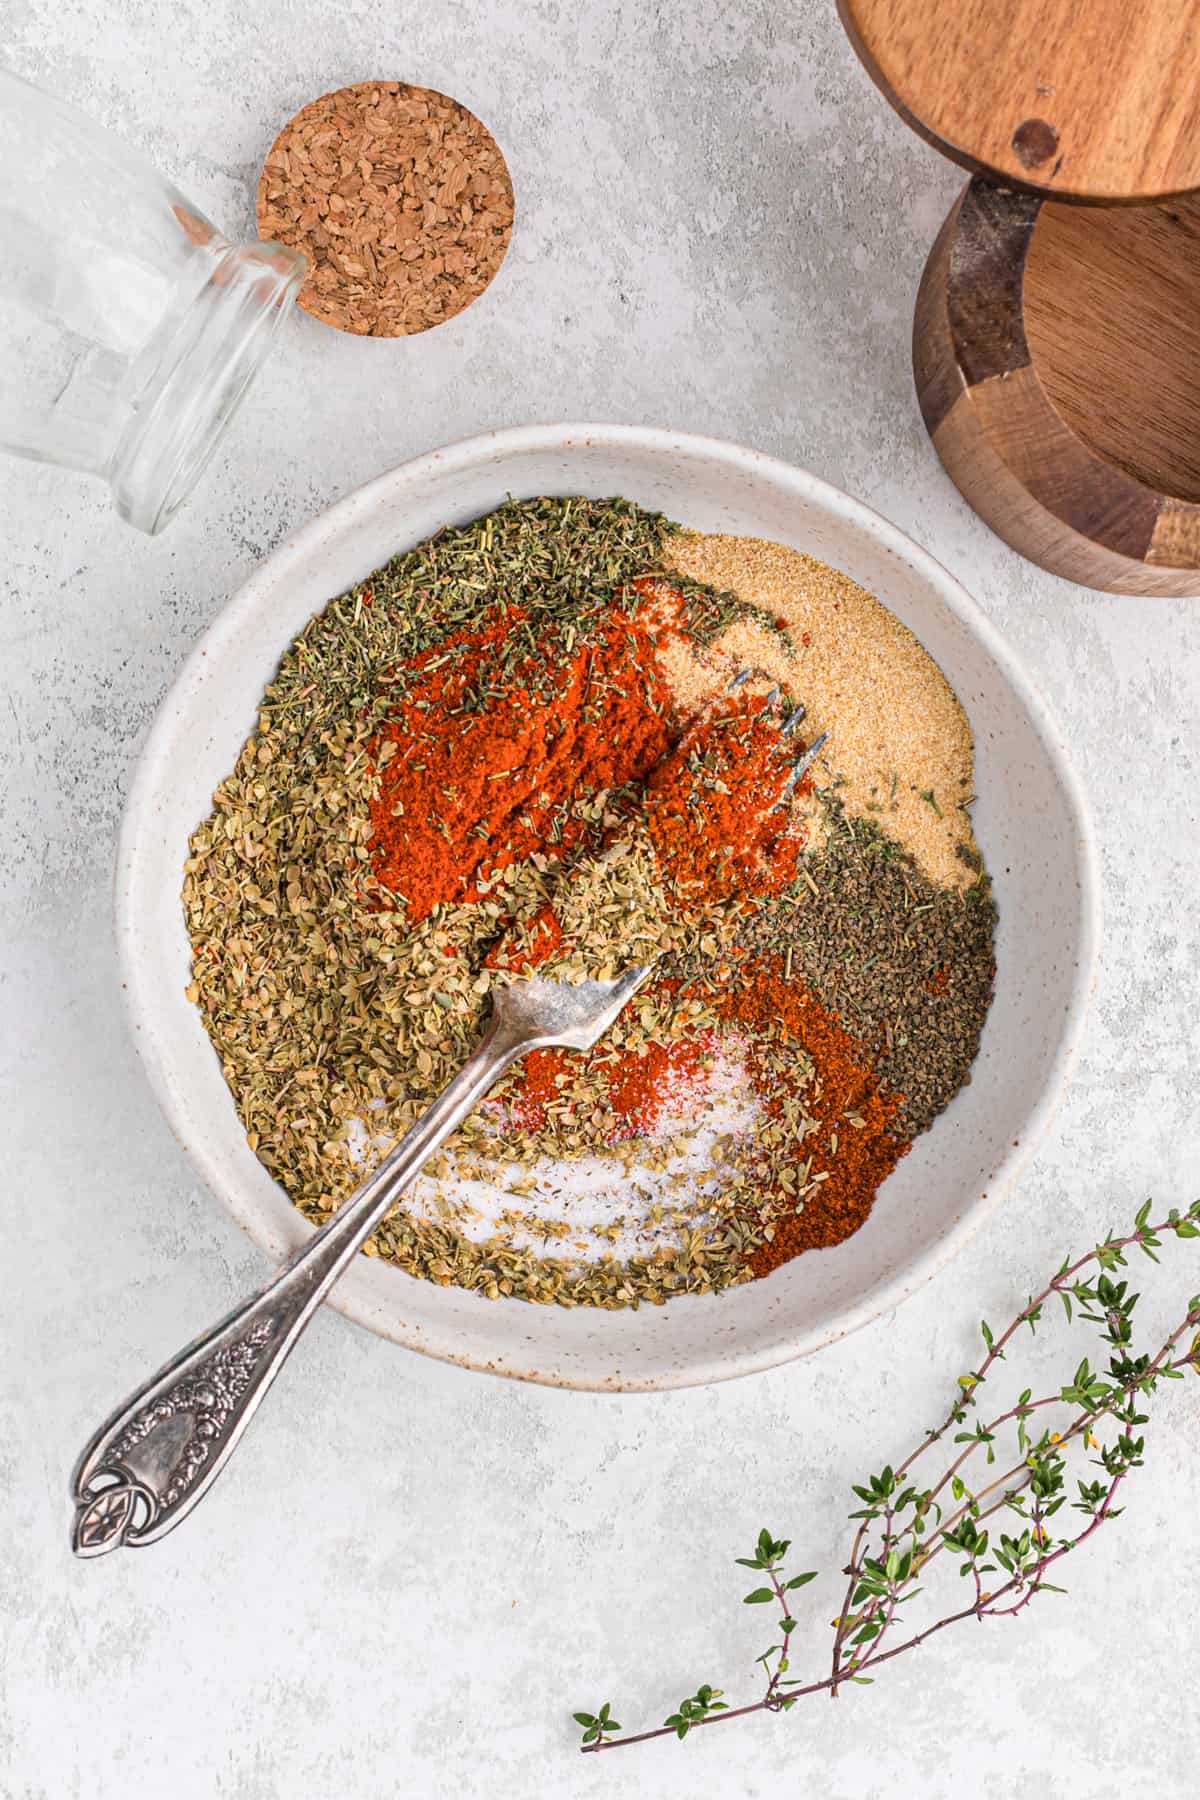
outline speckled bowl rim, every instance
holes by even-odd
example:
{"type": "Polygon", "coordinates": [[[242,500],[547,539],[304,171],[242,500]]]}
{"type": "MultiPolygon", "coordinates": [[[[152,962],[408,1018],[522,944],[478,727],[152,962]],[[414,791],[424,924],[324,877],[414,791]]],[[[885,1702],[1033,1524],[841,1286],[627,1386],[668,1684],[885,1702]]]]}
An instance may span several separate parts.
{"type": "Polygon", "coordinates": [[[480,1356],[428,1342],[420,1328],[387,1321],[344,1280],[328,1302],[353,1322],[400,1345],[458,1366],[579,1391],[651,1392],[695,1386],[765,1371],[839,1341],[895,1309],[948,1265],[991,1217],[1040,1142],[1075,1072],[1094,984],[1101,933],[1101,891],[1098,852],[1089,807],[1059,723],[1019,657],[954,575],[892,522],[844,491],[784,461],[725,440],[660,428],[605,424],[546,424],[504,428],[472,436],[396,465],[325,508],[258,564],[196,643],[162,701],[145,741],[130,785],[118,843],[114,889],[115,931],[127,1020],[148,1078],[171,1130],[208,1187],[256,1244],[277,1258],[282,1250],[277,1235],[239,1191],[231,1191],[204,1141],[188,1129],[168,1063],[144,1025],[155,1009],[141,979],[137,942],[137,895],[144,821],[160,767],[191,692],[228,641],[235,639],[260,606],[260,588],[303,561],[332,525],[343,526],[436,471],[445,474],[509,456],[566,451],[573,447],[685,452],[788,487],[797,497],[856,526],[910,566],[983,647],[1018,695],[1055,771],[1075,828],[1080,892],[1080,932],[1064,1023],[1040,1098],[1029,1110],[1017,1143],[995,1164],[987,1184],[937,1241],[898,1271],[893,1279],[822,1325],[762,1349],[733,1351],[640,1377],[633,1370],[599,1380],[480,1356]]]}

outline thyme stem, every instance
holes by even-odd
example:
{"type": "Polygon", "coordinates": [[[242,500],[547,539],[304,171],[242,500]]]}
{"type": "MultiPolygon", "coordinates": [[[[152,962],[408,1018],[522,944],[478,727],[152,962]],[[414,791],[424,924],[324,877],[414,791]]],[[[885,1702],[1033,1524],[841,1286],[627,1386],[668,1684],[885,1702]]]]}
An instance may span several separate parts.
{"type": "Polygon", "coordinates": [[[893,1469],[890,1465],[854,1492],[864,1500],[845,1570],[849,1582],[836,1622],[830,1674],[807,1684],[785,1682],[793,1628],[787,1591],[812,1579],[810,1573],[784,1580],[783,1559],[790,1545],[761,1532],[755,1558],[738,1560],[766,1572],[771,1586],[745,1596],[751,1602],[775,1598],[786,1626],[782,1647],[765,1652],[766,1690],[757,1702],[721,1710],[686,1702],[693,1710],[651,1730],[623,1736],[602,1731],[586,1752],[635,1744],[759,1712],[787,1711],[802,1697],[825,1691],[835,1698],[843,1682],[869,1680],[867,1673],[917,1648],[948,1627],[964,1620],[1016,1616],[1041,1592],[1054,1590],[1047,1573],[1118,1513],[1115,1502],[1131,1471],[1142,1465],[1144,1441],[1137,1433],[1148,1417],[1138,1409],[1162,1381],[1200,1370],[1200,1296],[1192,1296],[1183,1316],[1152,1355],[1133,1353],[1131,1319],[1139,1297],[1114,1276],[1135,1246],[1155,1261],[1165,1238],[1200,1238],[1199,1201],[1183,1216],[1175,1209],[1157,1225],[1148,1223],[1149,1204],[1140,1210],[1131,1233],[1107,1239],[1073,1261],[1066,1261],[997,1338],[982,1324],[986,1353],[972,1372],[958,1378],[958,1393],[945,1418],[893,1469]],[[1097,1327],[1110,1352],[1107,1378],[1092,1370],[1086,1357],[1059,1390],[1035,1399],[1027,1388],[1018,1401],[955,1440],[966,1440],[927,1490],[918,1490],[907,1477],[954,1425],[963,1426],[978,1406],[978,1393],[1024,1324],[1035,1330],[1046,1301],[1057,1294],[1070,1324],[1078,1318],[1097,1327]],[[965,1558],[959,1573],[971,1582],[972,1599],[897,1643],[889,1642],[900,1608],[935,1561],[952,1549],[965,1558]],[[1079,1498],[1070,1504],[1088,1517],[1079,1531],[1055,1539],[1051,1521],[1066,1502],[1065,1454],[1082,1440],[1105,1479],[1077,1484],[1079,1498]],[[982,1445],[992,1461],[996,1433],[1015,1425],[1020,1456],[1005,1471],[972,1494],[959,1473],[982,1445]],[[1042,1408],[1065,1404],[1077,1407],[1061,1432],[1044,1431],[1032,1439],[1025,1422],[1042,1408]],[[993,1545],[985,1523],[1007,1509],[1025,1528],[993,1545]],[[1095,1432],[1110,1420],[1119,1426],[1115,1440],[1102,1448],[1095,1432]],[[938,1502],[949,1487],[956,1505],[947,1513],[938,1502]],[[995,1571],[1004,1578],[989,1589],[984,1578],[995,1571]],[[1181,1355],[1180,1346],[1190,1332],[1193,1341],[1181,1355]],[[879,1550],[867,1553],[877,1531],[879,1550]]]}

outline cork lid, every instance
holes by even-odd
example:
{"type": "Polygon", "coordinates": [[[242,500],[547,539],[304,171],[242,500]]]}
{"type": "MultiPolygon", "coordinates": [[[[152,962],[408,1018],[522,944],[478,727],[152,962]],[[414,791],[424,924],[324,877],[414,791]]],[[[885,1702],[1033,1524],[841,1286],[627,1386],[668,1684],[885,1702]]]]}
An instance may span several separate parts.
{"type": "Polygon", "coordinates": [[[982,0],[839,0],[841,16],[852,43],[878,86],[906,122],[946,155],[975,172],[1066,200],[1123,202],[1152,200],[1200,187],[1200,0],[982,0]]]}

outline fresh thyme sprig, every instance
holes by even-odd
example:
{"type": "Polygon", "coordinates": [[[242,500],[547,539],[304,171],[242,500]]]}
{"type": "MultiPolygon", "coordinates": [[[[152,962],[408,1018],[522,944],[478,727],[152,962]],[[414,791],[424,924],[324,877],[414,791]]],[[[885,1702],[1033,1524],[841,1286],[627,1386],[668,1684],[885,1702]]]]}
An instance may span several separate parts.
{"type": "Polygon", "coordinates": [[[852,1486],[861,1506],[849,1516],[858,1523],[845,1573],[848,1583],[835,1629],[830,1673],[808,1681],[790,1675],[795,1620],[788,1595],[816,1578],[811,1570],[787,1578],[785,1559],[791,1543],[760,1531],[754,1556],[735,1560],[766,1575],[768,1583],[743,1597],[746,1604],[776,1604],[780,1639],[757,1659],[764,1669],[765,1690],[757,1700],[735,1708],[724,1704],[721,1690],[705,1683],[659,1727],[622,1737],[606,1703],[596,1715],[577,1713],[586,1753],[625,1746],[757,1713],[786,1711],[806,1695],[827,1691],[834,1698],[844,1682],[870,1684],[875,1669],[963,1619],[1015,1616],[1041,1592],[1063,1592],[1047,1578],[1049,1570],[1121,1511],[1113,1504],[1129,1473],[1143,1464],[1145,1402],[1162,1381],[1200,1370],[1200,1294],[1190,1299],[1182,1319],[1153,1353],[1134,1351],[1132,1320],[1140,1296],[1118,1275],[1134,1246],[1155,1262],[1166,1239],[1200,1238],[1200,1201],[1152,1225],[1148,1201],[1125,1236],[1112,1235],[1074,1262],[1068,1258],[998,1337],[983,1320],[984,1355],[975,1369],[959,1377],[947,1417],[902,1461],[852,1486]],[[1068,1324],[1093,1325],[1107,1349],[1107,1371],[1100,1373],[1085,1356],[1059,1390],[1036,1399],[1027,1386],[1014,1404],[985,1421],[981,1415],[980,1394],[1023,1326],[1035,1332],[1047,1302],[1059,1299],[1068,1324]],[[922,1591],[931,1566],[947,1554],[960,1558],[958,1573],[970,1588],[967,1603],[894,1643],[900,1611],[922,1591]],[[922,1486],[910,1472],[950,1432],[955,1450],[931,1486],[922,1486]],[[971,1487],[964,1472],[982,1448],[984,1470],[996,1465],[1005,1434],[1015,1442],[1015,1461],[971,1487]],[[1090,1449],[1095,1479],[1076,1479],[1077,1498],[1068,1500],[1067,1455],[1090,1449]],[[1031,1431],[1030,1420],[1044,1408],[1056,1405],[1073,1409],[1060,1430],[1031,1431]],[[1072,1535],[1051,1523],[1068,1503],[1088,1521],[1072,1535]],[[1116,1428],[1106,1443],[1097,1434],[1103,1427],[1116,1428]]]}

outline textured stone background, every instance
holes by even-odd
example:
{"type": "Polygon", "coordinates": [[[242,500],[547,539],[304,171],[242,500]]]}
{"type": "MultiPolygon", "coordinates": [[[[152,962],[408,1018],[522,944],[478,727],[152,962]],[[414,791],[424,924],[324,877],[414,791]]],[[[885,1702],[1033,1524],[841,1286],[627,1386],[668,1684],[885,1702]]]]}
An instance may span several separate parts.
{"type": "MultiPolygon", "coordinates": [[[[1200,1739],[1194,1696],[1194,1531],[1179,1561],[1170,1541],[1197,1514],[1200,1383],[1172,1390],[1126,1515],[1070,1566],[1068,1598],[1048,1598],[1018,1622],[948,1632],[867,1691],[594,1762],[575,1758],[568,1710],[611,1696],[625,1725],[657,1722],[694,1681],[751,1696],[764,1627],[731,1560],[764,1522],[796,1539],[803,1566],[837,1567],[847,1487],[931,1423],[984,1315],[1001,1315],[1058,1256],[1154,1194],[1173,1204],[1200,1193],[1196,780],[1200,691],[1200,602],[1103,598],[1046,577],[992,538],[945,480],[923,436],[909,377],[908,326],[921,263],[960,178],[891,116],[817,0],[443,0],[208,0],[9,0],[0,52],[137,142],[232,233],[250,231],[256,169],[281,121],[318,92],[369,75],[405,77],[456,94],[493,126],[512,164],[520,222],[508,263],[484,300],[433,335],[394,343],[353,341],[299,317],[200,493],[158,543],[121,526],[100,487],[33,465],[2,465],[0,870],[5,1171],[8,1217],[0,1467],[5,1492],[0,1792],[62,1800],[561,1795],[1088,1796],[1194,1793],[1200,1739]],[[188,1527],[150,1553],[77,1566],[67,1554],[66,1473],[107,1405],[264,1273],[259,1256],[200,1188],[157,1113],[124,1032],[110,941],[109,871],[123,792],[146,725],[186,650],[265,551],[316,510],[392,463],[485,426],[567,417],[661,423],[727,436],[792,459],[873,502],[958,572],[1027,659],[1068,724],[1096,809],[1106,889],[1107,953],[1079,1080],[1032,1170],[974,1249],[901,1312],[817,1359],[739,1384],[659,1398],[592,1397],[510,1386],[420,1360],[328,1316],[319,1321],[232,1471],[188,1527]]],[[[834,1586],[810,1588],[799,1667],[824,1665],[834,1586]]],[[[1162,1306],[1200,1286],[1193,1247],[1180,1248],[1157,1284],[1162,1306]]]]}

